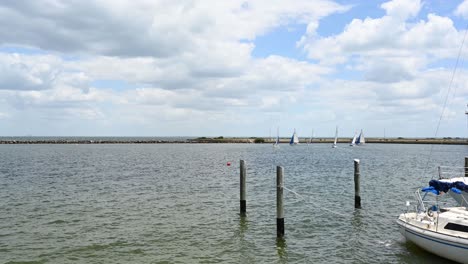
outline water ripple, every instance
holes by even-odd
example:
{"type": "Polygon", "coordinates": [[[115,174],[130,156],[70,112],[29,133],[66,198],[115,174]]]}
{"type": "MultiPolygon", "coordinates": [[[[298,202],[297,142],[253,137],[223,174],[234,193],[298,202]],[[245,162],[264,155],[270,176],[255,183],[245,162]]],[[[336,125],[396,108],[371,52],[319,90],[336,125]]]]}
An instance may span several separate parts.
{"type": "MultiPolygon", "coordinates": [[[[5,263],[420,263],[432,261],[443,263],[445,261],[404,242],[394,222],[414,188],[421,185],[419,175],[428,159],[424,154],[428,147],[423,145],[369,145],[362,148],[344,148],[333,149],[325,145],[284,147],[277,151],[266,145],[243,144],[137,145],[126,144],[122,145],[7,145],[0,147],[0,224],[0,256],[5,263]],[[285,212],[286,240],[276,240],[276,191],[275,172],[277,164],[285,167],[285,212]],[[239,217],[238,159],[245,159],[247,164],[247,217],[239,217]],[[356,158],[361,159],[361,193],[363,209],[354,210],[353,167],[352,161],[356,158]],[[234,162],[230,168],[225,165],[227,161],[234,162]]],[[[434,164],[461,165],[467,150],[462,146],[441,146],[435,149],[434,164]]]]}

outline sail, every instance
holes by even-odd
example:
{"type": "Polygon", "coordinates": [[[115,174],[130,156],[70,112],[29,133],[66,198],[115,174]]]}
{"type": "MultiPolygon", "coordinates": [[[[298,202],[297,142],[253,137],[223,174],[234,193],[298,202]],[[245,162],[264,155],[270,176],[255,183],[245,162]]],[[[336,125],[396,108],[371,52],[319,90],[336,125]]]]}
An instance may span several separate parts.
{"type": "Polygon", "coordinates": [[[275,141],[274,146],[278,146],[279,142],[279,128],[277,128],[277,136],[275,141]]]}
{"type": "Polygon", "coordinates": [[[334,142],[332,147],[335,148],[337,147],[337,143],[338,131],[338,126],[336,126],[335,137],[334,142]]]}
{"type": "Polygon", "coordinates": [[[357,132],[355,132],[354,136],[350,144],[350,146],[354,146],[356,143],[357,136],[357,132]]]}
{"type": "Polygon", "coordinates": [[[361,132],[355,143],[357,145],[361,145],[365,144],[365,140],[364,135],[362,129],[361,132]]]}
{"type": "Polygon", "coordinates": [[[365,138],[363,133],[361,130],[361,136],[360,134],[361,137],[360,144],[365,144],[365,138]]]}
{"type": "Polygon", "coordinates": [[[299,139],[296,133],[296,130],[294,130],[294,132],[292,136],[290,141],[290,145],[294,145],[299,143],[299,139]]]}

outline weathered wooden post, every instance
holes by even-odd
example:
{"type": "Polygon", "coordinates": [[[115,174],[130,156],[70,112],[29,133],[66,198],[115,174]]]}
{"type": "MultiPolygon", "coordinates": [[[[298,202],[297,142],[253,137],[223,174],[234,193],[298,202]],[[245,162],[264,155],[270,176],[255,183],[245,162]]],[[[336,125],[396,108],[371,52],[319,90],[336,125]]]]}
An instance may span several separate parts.
{"type": "Polygon", "coordinates": [[[283,238],[285,233],[284,226],[284,221],[283,200],[283,167],[279,166],[277,166],[277,216],[277,238],[283,238]]]}
{"type": "Polygon", "coordinates": [[[360,173],[359,166],[360,160],[358,159],[354,159],[354,176],[355,194],[355,208],[361,208],[360,185],[360,173]]]}
{"type": "Polygon", "coordinates": [[[240,160],[240,214],[241,216],[245,216],[246,214],[246,171],[245,162],[244,160],[240,160]]]}
{"type": "Polygon", "coordinates": [[[468,158],[466,155],[465,159],[465,163],[464,167],[465,173],[465,177],[468,177],[468,158]]]}

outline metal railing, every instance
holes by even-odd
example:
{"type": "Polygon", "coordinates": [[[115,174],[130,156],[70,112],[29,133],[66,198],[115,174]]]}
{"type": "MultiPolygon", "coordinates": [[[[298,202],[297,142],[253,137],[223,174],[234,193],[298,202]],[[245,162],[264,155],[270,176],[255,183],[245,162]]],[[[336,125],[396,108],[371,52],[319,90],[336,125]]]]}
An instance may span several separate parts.
{"type": "Polygon", "coordinates": [[[438,169],[438,173],[439,179],[449,179],[457,177],[465,177],[466,173],[466,169],[465,167],[445,166],[439,166],[438,169]]]}

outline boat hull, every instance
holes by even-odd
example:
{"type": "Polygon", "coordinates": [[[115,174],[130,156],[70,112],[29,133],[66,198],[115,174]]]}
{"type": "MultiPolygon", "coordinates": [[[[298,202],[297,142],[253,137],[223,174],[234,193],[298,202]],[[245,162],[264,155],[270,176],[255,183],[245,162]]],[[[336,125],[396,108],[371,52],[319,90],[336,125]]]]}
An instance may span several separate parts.
{"type": "Polygon", "coordinates": [[[456,237],[442,234],[414,226],[399,219],[397,222],[400,227],[400,233],[408,240],[429,252],[454,261],[468,264],[468,240],[466,239],[456,237]]]}

